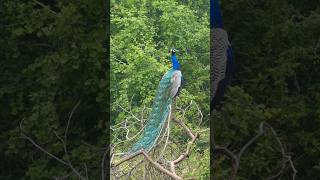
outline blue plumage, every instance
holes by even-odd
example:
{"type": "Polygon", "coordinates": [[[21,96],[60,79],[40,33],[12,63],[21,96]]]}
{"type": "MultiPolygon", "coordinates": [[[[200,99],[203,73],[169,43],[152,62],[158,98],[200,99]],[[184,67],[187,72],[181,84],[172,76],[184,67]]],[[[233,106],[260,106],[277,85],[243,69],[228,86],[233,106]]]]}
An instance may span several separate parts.
{"type": "Polygon", "coordinates": [[[220,0],[210,0],[210,26],[211,30],[213,28],[223,28],[223,22],[221,12],[219,1],[220,0]]]}
{"type": "Polygon", "coordinates": [[[233,50],[231,46],[229,44],[227,51],[227,58],[230,62],[231,61],[233,60],[233,50]]]}
{"type": "Polygon", "coordinates": [[[180,64],[175,54],[175,53],[174,51],[171,58],[172,62],[172,65],[174,70],[180,70],[180,64]]]}

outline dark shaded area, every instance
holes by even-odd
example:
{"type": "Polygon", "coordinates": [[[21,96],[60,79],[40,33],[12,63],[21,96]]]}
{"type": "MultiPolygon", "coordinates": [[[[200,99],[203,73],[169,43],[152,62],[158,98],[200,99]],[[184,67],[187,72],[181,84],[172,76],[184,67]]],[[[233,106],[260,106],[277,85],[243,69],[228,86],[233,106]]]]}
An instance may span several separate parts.
{"type": "MultiPolygon", "coordinates": [[[[77,102],[81,100],[79,107],[74,113],[70,123],[67,145],[70,157],[75,167],[82,171],[85,162],[91,177],[100,177],[100,165],[102,157],[109,139],[108,123],[109,111],[109,80],[109,37],[109,23],[108,2],[91,0],[71,1],[37,1],[3,0],[0,4],[0,32],[1,36],[0,43],[0,118],[1,122],[0,131],[1,144],[0,149],[0,179],[50,179],[68,174],[71,170],[53,160],[45,155],[21,137],[19,123],[23,120],[23,130],[39,144],[52,154],[65,159],[61,142],[57,138],[54,133],[63,136],[70,112],[77,102]]],[[[72,175],[68,179],[77,178],[72,175]]]]}
{"type": "MultiPolygon", "coordinates": [[[[238,152],[246,142],[257,133],[260,122],[267,122],[276,130],[281,140],[290,154],[297,170],[297,179],[318,179],[320,172],[319,130],[320,126],[320,80],[320,60],[319,56],[320,46],[320,5],[318,0],[304,1],[280,0],[261,1],[239,0],[222,0],[222,6],[225,28],[229,33],[229,37],[232,42],[236,66],[235,73],[232,78],[231,86],[226,94],[226,98],[220,112],[213,113],[216,144],[227,146],[231,151],[238,152]]],[[[283,162],[279,149],[275,143],[275,139],[268,135],[264,135],[251,147],[245,152],[240,162],[240,168],[237,178],[242,179],[265,179],[278,173],[281,169],[283,162]]],[[[230,162],[228,158],[216,160],[214,168],[215,179],[225,179],[231,169],[230,162]]],[[[283,169],[277,179],[292,179],[292,169],[285,163],[286,168],[283,169]]]]}

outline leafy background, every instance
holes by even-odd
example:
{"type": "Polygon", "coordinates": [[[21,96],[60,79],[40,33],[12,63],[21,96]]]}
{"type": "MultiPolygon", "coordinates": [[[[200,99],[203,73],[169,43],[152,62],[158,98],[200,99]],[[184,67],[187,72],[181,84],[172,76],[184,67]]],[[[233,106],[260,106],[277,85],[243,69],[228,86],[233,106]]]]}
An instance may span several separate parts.
{"type": "MultiPolygon", "coordinates": [[[[320,121],[319,70],[320,35],[319,31],[320,23],[320,6],[319,1],[313,0],[307,1],[285,0],[254,1],[248,0],[221,0],[225,27],[229,33],[230,38],[235,54],[236,70],[222,110],[213,114],[215,132],[217,144],[225,145],[236,152],[252,137],[257,134],[260,121],[264,121],[272,125],[276,130],[282,142],[286,145],[286,149],[292,157],[293,162],[298,172],[297,179],[319,179],[320,171],[319,167],[320,149],[319,133],[320,121]]],[[[281,152],[271,134],[267,133],[245,152],[240,163],[238,179],[265,179],[277,173],[281,168],[281,152]]],[[[226,158],[220,158],[214,171],[215,179],[225,179],[230,171],[230,161],[226,158]]],[[[288,166],[277,179],[292,179],[292,171],[288,166]]]]}
{"type": "MultiPolygon", "coordinates": [[[[158,85],[162,77],[171,67],[171,60],[168,52],[170,48],[175,48],[179,50],[177,56],[181,64],[181,70],[186,82],[180,95],[177,99],[177,103],[180,107],[185,108],[189,105],[190,101],[196,102],[204,115],[202,126],[198,126],[200,118],[196,108],[192,108],[186,113],[187,120],[185,121],[194,131],[198,131],[209,128],[209,41],[210,37],[209,20],[209,1],[184,1],[172,0],[150,1],[130,0],[132,1],[111,1],[111,35],[110,39],[111,75],[111,126],[125,121],[130,115],[127,111],[133,113],[136,117],[140,117],[142,111],[146,106],[148,113],[150,111],[158,85]]],[[[207,179],[209,178],[209,131],[205,132],[199,141],[193,148],[193,152],[187,161],[192,162],[188,165],[181,165],[181,169],[190,169],[190,171],[186,171],[180,176],[185,177],[197,177],[207,179]]],[[[178,142],[178,146],[184,147],[188,141],[187,135],[182,133],[177,127],[172,127],[170,132],[172,137],[178,142]]],[[[118,142],[125,139],[125,131],[112,131],[112,143],[116,144],[118,142]]],[[[125,144],[121,146],[117,146],[116,152],[127,152],[130,145],[125,144]]],[[[129,135],[132,136],[138,131],[140,127],[132,127],[129,135]]],[[[130,119],[129,122],[134,121],[134,119],[130,119]]],[[[137,139],[131,142],[132,145],[137,139]]]]}
{"type": "Polygon", "coordinates": [[[0,117],[1,121],[0,132],[1,143],[0,148],[0,179],[51,179],[68,174],[71,170],[41,152],[24,139],[21,139],[19,124],[23,119],[23,131],[32,138],[40,145],[50,152],[61,158],[65,159],[62,144],[53,133],[63,136],[69,113],[79,100],[82,101],[73,116],[68,134],[68,149],[70,157],[76,168],[84,170],[84,162],[87,165],[90,177],[100,177],[100,158],[105,151],[99,147],[105,147],[108,140],[107,116],[108,108],[108,64],[106,58],[107,49],[102,45],[106,43],[106,26],[105,7],[103,1],[87,0],[38,1],[22,0],[2,0],[0,4],[0,19],[1,25],[0,32],[1,36],[0,41],[0,117]]]}

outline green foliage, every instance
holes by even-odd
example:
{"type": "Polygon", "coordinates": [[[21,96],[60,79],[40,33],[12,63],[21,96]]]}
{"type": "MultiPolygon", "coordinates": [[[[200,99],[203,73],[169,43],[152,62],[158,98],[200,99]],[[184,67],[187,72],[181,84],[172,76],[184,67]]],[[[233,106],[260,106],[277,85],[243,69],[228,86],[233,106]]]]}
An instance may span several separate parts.
{"type": "MultiPolygon", "coordinates": [[[[233,77],[232,84],[227,93],[227,98],[221,111],[213,114],[217,144],[229,146],[232,150],[237,152],[250,138],[257,134],[260,122],[265,121],[275,128],[282,142],[286,145],[286,149],[290,154],[298,172],[297,179],[317,179],[319,172],[319,162],[320,154],[319,147],[319,99],[319,45],[320,7],[318,1],[300,1],[278,0],[264,1],[234,0],[223,0],[222,4],[225,29],[229,32],[235,54],[236,72],[233,77]]],[[[266,179],[280,171],[282,163],[281,152],[271,134],[267,133],[245,152],[240,162],[240,167],[238,179],[266,179]]],[[[214,174],[217,179],[226,179],[231,169],[229,158],[218,159],[214,174]]],[[[278,179],[291,179],[292,169],[286,167],[278,179]]]]}
{"type": "MultiPolygon", "coordinates": [[[[81,104],[74,114],[69,127],[67,143],[71,160],[77,168],[82,169],[85,162],[89,169],[91,177],[100,177],[100,170],[96,168],[100,163],[103,152],[90,147],[86,143],[93,144],[97,146],[104,146],[107,141],[106,121],[108,100],[107,62],[105,58],[103,45],[106,41],[105,26],[103,21],[104,11],[102,1],[46,1],[42,3],[35,1],[3,0],[0,6],[1,37],[0,44],[0,71],[1,75],[0,82],[0,110],[1,128],[0,135],[1,143],[0,148],[1,168],[0,179],[51,179],[55,176],[62,176],[68,174],[70,170],[38,150],[28,142],[20,137],[19,123],[23,120],[22,126],[24,132],[32,138],[40,145],[50,152],[65,160],[62,144],[54,133],[62,137],[67,123],[69,113],[78,101],[81,100],[81,104]]],[[[72,174],[71,179],[76,177],[72,174]]]]}

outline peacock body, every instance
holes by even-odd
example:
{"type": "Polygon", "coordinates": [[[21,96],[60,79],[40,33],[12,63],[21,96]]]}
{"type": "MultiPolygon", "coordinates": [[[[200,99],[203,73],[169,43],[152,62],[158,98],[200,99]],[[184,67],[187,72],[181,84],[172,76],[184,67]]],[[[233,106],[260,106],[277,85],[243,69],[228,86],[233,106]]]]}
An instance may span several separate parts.
{"type": "Polygon", "coordinates": [[[173,67],[166,73],[165,73],[160,82],[157,91],[156,96],[153,103],[151,113],[149,116],[146,126],[144,130],[143,135],[132,147],[127,154],[131,155],[140,150],[143,150],[147,152],[151,150],[154,146],[158,139],[161,133],[169,114],[171,105],[180,88],[182,75],[179,62],[175,54],[175,50],[173,48],[171,51],[171,58],[173,67]]]}
{"type": "Polygon", "coordinates": [[[211,27],[211,72],[210,76],[211,82],[211,110],[216,109],[220,103],[222,99],[227,86],[230,80],[233,68],[233,57],[232,48],[228,38],[228,34],[223,28],[223,24],[221,12],[220,7],[219,0],[211,0],[211,5],[212,5],[210,13],[211,27]]]}

